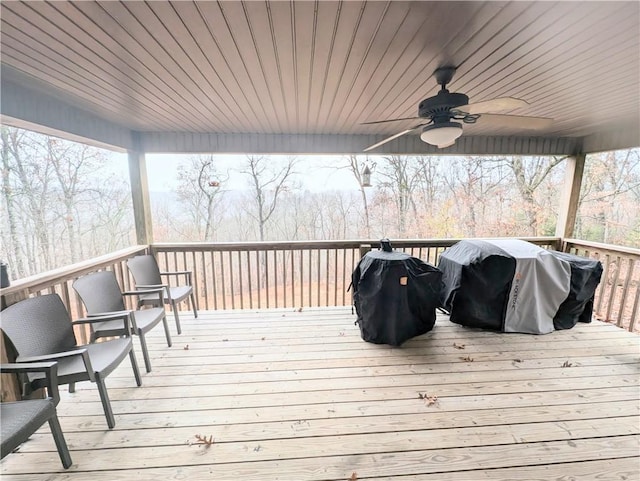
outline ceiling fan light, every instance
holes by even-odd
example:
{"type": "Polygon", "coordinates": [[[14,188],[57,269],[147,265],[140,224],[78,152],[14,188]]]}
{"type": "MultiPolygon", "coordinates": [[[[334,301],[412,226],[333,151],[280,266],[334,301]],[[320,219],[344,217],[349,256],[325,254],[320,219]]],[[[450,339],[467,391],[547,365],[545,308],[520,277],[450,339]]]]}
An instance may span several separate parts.
{"type": "Polygon", "coordinates": [[[461,137],[462,131],[462,125],[456,122],[444,122],[425,126],[420,136],[422,141],[431,145],[438,146],[448,146],[453,144],[457,138],[461,137]]]}

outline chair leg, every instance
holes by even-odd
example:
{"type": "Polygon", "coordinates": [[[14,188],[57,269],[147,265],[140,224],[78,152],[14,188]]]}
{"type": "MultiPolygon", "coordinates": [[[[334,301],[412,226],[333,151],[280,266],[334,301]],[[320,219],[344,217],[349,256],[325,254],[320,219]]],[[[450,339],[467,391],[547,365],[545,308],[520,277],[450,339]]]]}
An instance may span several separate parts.
{"type": "Polygon", "coordinates": [[[190,296],[192,307],[194,313],[194,317],[197,318],[198,316],[197,310],[194,293],[192,291],[190,295],[190,296]]]}
{"type": "Polygon", "coordinates": [[[165,315],[163,318],[163,322],[165,333],[166,338],[168,347],[170,347],[172,346],[172,342],[168,324],[168,322],[165,315]]]}
{"type": "Polygon", "coordinates": [[[71,393],[75,393],[75,383],[69,383],[68,388],[68,392],[71,393]]]}
{"type": "Polygon", "coordinates": [[[138,335],[141,346],[146,372],[151,372],[151,364],[145,337],[143,332],[138,332],[138,335]]]}
{"type": "Polygon", "coordinates": [[[67,469],[72,465],[72,461],[67,444],[58,420],[57,415],[54,414],[49,420],[49,425],[62,463],[64,468],[67,469]]]}
{"type": "Polygon", "coordinates": [[[115,419],[112,410],[106,387],[104,380],[99,373],[96,373],[96,384],[98,388],[101,401],[109,429],[113,429],[115,425],[115,419]]]}
{"type": "Polygon", "coordinates": [[[134,351],[132,348],[129,352],[129,355],[137,386],[139,387],[143,384],[142,383],[138,366],[134,351]]]}
{"type": "Polygon", "coordinates": [[[173,299],[171,302],[172,308],[174,315],[175,320],[178,334],[181,334],[181,328],[179,316],[176,302],[173,299]]]}

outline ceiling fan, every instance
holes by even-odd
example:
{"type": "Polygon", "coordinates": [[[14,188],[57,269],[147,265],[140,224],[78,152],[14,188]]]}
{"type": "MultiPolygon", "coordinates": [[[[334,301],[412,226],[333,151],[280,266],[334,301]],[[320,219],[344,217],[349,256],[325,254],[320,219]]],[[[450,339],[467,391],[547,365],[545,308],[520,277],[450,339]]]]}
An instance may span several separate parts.
{"type": "Polygon", "coordinates": [[[553,119],[537,117],[495,114],[489,113],[498,111],[515,109],[525,107],[529,105],[525,100],[509,97],[505,97],[469,104],[469,97],[461,93],[452,93],[445,87],[451,80],[456,71],[456,67],[439,67],[433,74],[441,88],[437,95],[428,98],[421,101],[418,107],[418,117],[414,117],[365,122],[361,125],[375,124],[407,120],[421,120],[418,124],[406,129],[364,149],[365,152],[372,150],[392,140],[422,128],[421,139],[425,142],[441,149],[455,144],[456,139],[462,135],[462,123],[473,124],[480,118],[482,123],[489,123],[495,127],[506,126],[532,130],[543,129],[551,125],[553,119]]]}

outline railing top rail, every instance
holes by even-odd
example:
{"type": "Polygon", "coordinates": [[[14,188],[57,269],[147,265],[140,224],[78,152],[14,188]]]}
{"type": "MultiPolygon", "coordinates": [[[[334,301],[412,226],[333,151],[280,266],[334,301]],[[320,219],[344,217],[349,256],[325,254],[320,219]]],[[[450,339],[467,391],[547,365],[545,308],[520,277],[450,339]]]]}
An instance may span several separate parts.
{"type": "MultiPolygon", "coordinates": [[[[152,250],[171,251],[181,251],[185,250],[195,251],[264,250],[290,250],[313,249],[351,248],[356,249],[363,245],[367,246],[378,247],[380,243],[380,239],[355,239],[351,240],[338,240],[298,241],[279,241],[227,242],[155,243],[151,245],[152,250]]],[[[464,239],[458,238],[450,238],[448,239],[391,239],[392,247],[400,248],[405,247],[449,247],[464,239]]],[[[538,244],[554,244],[559,246],[562,238],[556,237],[524,237],[520,239],[538,244]]],[[[474,238],[481,240],[483,238],[474,238]]]]}
{"type": "Polygon", "coordinates": [[[571,246],[578,247],[586,247],[602,251],[613,252],[619,254],[624,254],[640,260],[640,249],[622,246],[575,239],[564,239],[564,243],[567,248],[571,246]]]}
{"type": "Polygon", "coordinates": [[[128,258],[136,254],[147,251],[148,246],[144,245],[137,245],[84,261],[25,278],[12,281],[11,286],[0,289],[0,295],[3,296],[15,293],[23,290],[49,286],[53,282],[60,282],[77,277],[128,258]]]}

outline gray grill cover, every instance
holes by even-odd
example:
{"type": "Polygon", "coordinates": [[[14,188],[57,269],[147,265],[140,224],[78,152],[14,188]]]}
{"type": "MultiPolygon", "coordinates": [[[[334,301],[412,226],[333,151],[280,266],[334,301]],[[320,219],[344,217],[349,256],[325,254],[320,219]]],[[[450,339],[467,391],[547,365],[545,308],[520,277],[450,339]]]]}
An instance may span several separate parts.
{"type": "Polygon", "coordinates": [[[490,240],[463,240],[442,253],[438,266],[443,273],[443,289],[440,299],[442,306],[449,311],[451,321],[468,326],[511,332],[542,334],[558,329],[573,327],[578,320],[590,320],[592,306],[589,302],[600,278],[598,271],[599,262],[546,250],[525,241],[506,239],[490,240]]]}

